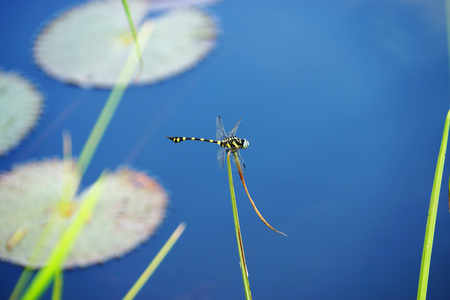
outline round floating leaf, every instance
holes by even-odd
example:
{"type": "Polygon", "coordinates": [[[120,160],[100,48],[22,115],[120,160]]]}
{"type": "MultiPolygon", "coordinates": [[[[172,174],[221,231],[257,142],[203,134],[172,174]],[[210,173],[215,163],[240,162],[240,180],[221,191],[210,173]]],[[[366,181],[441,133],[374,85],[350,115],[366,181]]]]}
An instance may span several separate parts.
{"type": "MultiPolygon", "coordinates": [[[[11,171],[0,175],[0,244],[0,259],[24,266],[41,267],[56,244],[61,233],[72,219],[80,202],[87,193],[88,189],[82,192],[74,201],[62,205],[60,201],[65,181],[75,185],[78,179],[74,164],[65,169],[62,160],[55,159],[24,164],[16,167],[11,171]],[[33,252],[46,226],[51,223],[46,239],[42,243],[40,258],[30,261],[30,257],[37,254],[33,252]]],[[[145,174],[128,168],[123,168],[113,173],[106,175],[104,189],[97,203],[65,263],[64,268],[82,267],[101,262],[125,254],[147,239],[163,221],[168,200],[165,191],[156,181],[145,174]]]]}
{"type": "MultiPolygon", "coordinates": [[[[216,3],[223,0],[151,0],[151,10],[153,11],[170,9],[183,7],[190,6],[208,6],[216,3]]],[[[133,2],[135,1],[133,0],[129,0],[128,3],[133,2]]],[[[141,0],[135,0],[138,1],[143,1],[141,0]]]]}
{"type": "Polygon", "coordinates": [[[43,101],[43,97],[30,82],[14,72],[5,73],[0,71],[0,157],[18,144],[35,125],[42,111],[43,101]]]}
{"type": "MultiPolygon", "coordinates": [[[[34,50],[34,56],[38,65],[42,67],[46,73],[55,78],[73,84],[89,87],[110,88],[115,84],[133,44],[133,40],[122,4],[118,1],[93,1],[75,7],[59,16],[43,30],[36,40],[34,50]]],[[[136,84],[148,84],[169,78],[193,66],[210,52],[214,46],[217,33],[217,29],[214,19],[201,10],[194,8],[182,8],[163,13],[153,19],[154,27],[150,40],[142,55],[144,65],[136,84]]],[[[149,2],[137,1],[128,3],[133,21],[136,25],[140,24],[151,9],[149,2]]]]}

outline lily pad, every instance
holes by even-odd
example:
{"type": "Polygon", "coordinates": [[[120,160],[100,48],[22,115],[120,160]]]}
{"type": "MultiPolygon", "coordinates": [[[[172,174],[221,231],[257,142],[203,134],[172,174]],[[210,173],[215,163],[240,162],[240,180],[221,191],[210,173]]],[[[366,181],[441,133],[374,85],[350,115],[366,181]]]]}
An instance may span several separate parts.
{"type": "MultiPolygon", "coordinates": [[[[150,3],[151,1],[151,10],[161,10],[191,6],[208,6],[216,3],[221,1],[223,0],[149,0],[150,3]]],[[[129,0],[128,3],[136,1],[143,1],[141,0],[129,0]]]]}
{"type": "Polygon", "coordinates": [[[0,71],[0,157],[18,144],[31,130],[35,125],[42,111],[43,101],[43,97],[29,81],[18,74],[13,72],[4,72],[0,71]]]}
{"type": "MultiPolygon", "coordinates": [[[[0,175],[0,244],[0,259],[17,264],[34,268],[41,267],[56,244],[61,233],[71,221],[80,202],[86,194],[89,188],[84,190],[72,201],[63,205],[59,202],[65,181],[75,184],[79,180],[73,164],[65,168],[63,162],[59,158],[18,165],[12,171],[0,175]],[[48,223],[52,222],[47,237],[42,244],[39,258],[29,260],[48,223]]],[[[149,238],[163,221],[168,200],[166,192],[155,180],[145,174],[126,167],[106,175],[104,189],[89,219],[80,234],[64,266],[65,268],[84,267],[118,257],[130,251],[149,238]]]]}
{"type": "MultiPolygon", "coordinates": [[[[47,25],[37,38],[34,47],[34,56],[37,63],[50,76],[65,82],[85,87],[111,88],[116,82],[132,47],[133,41],[123,7],[120,1],[93,1],[77,6],[63,13],[47,25]]],[[[197,8],[181,8],[164,12],[151,19],[154,24],[154,28],[148,44],[142,54],[144,64],[135,84],[150,84],[169,78],[194,66],[213,49],[218,30],[215,20],[205,12],[197,8]]],[[[129,2],[129,7],[133,21],[138,25],[143,22],[146,16],[151,10],[151,3],[142,1],[129,2]]]]}

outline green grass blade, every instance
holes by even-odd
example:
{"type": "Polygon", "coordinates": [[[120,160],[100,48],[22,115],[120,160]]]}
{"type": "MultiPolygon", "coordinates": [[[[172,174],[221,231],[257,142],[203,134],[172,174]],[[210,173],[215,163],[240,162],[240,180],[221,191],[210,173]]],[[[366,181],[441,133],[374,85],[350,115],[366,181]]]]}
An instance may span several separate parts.
{"type": "Polygon", "coordinates": [[[227,159],[228,176],[229,180],[231,199],[235,226],[237,241],[239,252],[241,270],[243,279],[245,294],[247,300],[252,299],[250,287],[248,277],[248,273],[246,264],[245,259],[243,243],[241,235],[237,208],[235,196],[234,187],[231,168],[230,159],[230,152],[228,152],[227,159]]]}
{"type": "Polygon", "coordinates": [[[62,299],[62,295],[63,279],[63,273],[61,269],[59,269],[56,273],[54,281],[52,297],[52,300],[58,300],[62,299]]]}
{"type": "Polygon", "coordinates": [[[179,238],[183,232],[185,228],[185,223],[181,223],[155,257],[133,286],[125,296],[123,299],[128,300],[134,299],[137,294],[165,257],[179,238]]]}
{"type": "MultiPolygon", "coordinates": [[[[57,205],[64,203],[69,203],[73,197],[78,187],[78,182],[74,184],[68,180],[66,174],[69,174],[72,167],[71,154],[71,138],[69,133],[65,132],[63,134],[63,149],[64,163],[63,192],[57,205]]],[[[32,265],[42,257],[42,250],[47,242],[49,237],[55,226],[57,226],[59,222],[59,212],[55,209],[50,218],[50,220],[42,233],[29,258],[30,265],[32,265]]],[[[9,299],[10,300],[14,300],[19,299],[35,271],[29,267],[25,267],[9,299]]]]}
{"type": "MultiPolygon", "coordinates": [[[[56,209],[51,216],[50,220],[44,230],[39,239],[33,251],[30,256],[29,261],[31,265],[33,264],[41,258],[42,254],[43,245],[45,245],[49,238],[51,233],[58,224],[59,220],[58,213],[56,209]]],[[[33,268],[25,267],[9,299],[10,300],[14,300],[19,299],[30,280],[34,272],[33,268]]],[[[67,187],[65,183],[63,195],[61,196],[60,204],[73,196],[70,192],[70,188],[67,187]]]]}
{"type": "Polygon", "coordinates": [[[63,264],[79,233],[85,224],[87,218],[91,213],[103,189],[103,174],[96,182],[81,205],[70,226],[65,231],[57,245],[56,245],[45,266],[38,272],[28,288],[23,295],[22,300],[30,300],[39,298],[45,291],[56,274],[61,271],[63,264]]]}
{"type": "Polygon", "coordinates": [[[122,5],[123,3],[124,8],[128,21],[134,42],[137,55],[139,59],[139,69],[138,76],[143,67],[143,61],[139,45],[136,31],[132,20],[127,1],[126,0],[122,0],[122,5]]]}
{"type": "Polygon", "coordinates": [[[31,278],[33,274],[33,270],[29,268],[25,267],[25,268],[18,280],[10,297],[9,300],[14,300],[19,299],[20,295],[22,294],[24,290],[31,278]]]}
{"type": "Polygon", "coordinates": [[[426,299],[428,280],[432,250],[434,235],[438,204],[442,179],[443,170],[448,139],[450,112],[449,111],[446,118],[437,164],[435,174],[431,196],[426,229],[424,243],[418,289],[417,299],[423,300],[426,299]]]}
{"type": "MultiPolygon", "coordinates": [[[[137,59],[135,50],[132,50],[122,71],[117,82],[112,91],[95,125],[83,149],[79,159],[77,168],[78,168],[81,177],[82,177],[91,160],[104,133],[115,111],[119,104],[123,94],[131,79],[133,73],[137,65],[137,59]]],[[[149,39],[153,29],[153,25],[149,22],[145,22],[142,26],[139,36],[139,45],[144,49],[149,39]]]]}

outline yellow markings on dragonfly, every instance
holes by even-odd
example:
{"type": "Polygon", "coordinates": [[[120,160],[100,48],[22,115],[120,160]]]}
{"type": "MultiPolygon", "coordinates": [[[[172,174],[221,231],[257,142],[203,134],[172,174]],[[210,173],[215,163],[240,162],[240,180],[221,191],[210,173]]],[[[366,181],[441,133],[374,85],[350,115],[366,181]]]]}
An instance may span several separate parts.
{"type": "Polygon", "coordinates": [[[249,199],[254,209],[258,216],[265,225],[276,232],[286,236],[286,234],[273,228],[264,218],[257,208],[254,202],[250,196],[244,180],[243,173],[245,165],[243,160],[238,150],[245,149],[249,146],[249,142],[245,139],[242,139],[235,136],[236,131],[240,121],[240,119],[232,130],[227,135],[225,131],[221,119],[219,115],[216,120],[216,140],[191,137],[188,138],[184,137],[172,137],[168,136],[166,137],[176,143],[189,139],[190,140],[195,140],[219,144],[219,148],[217,156],[220,168],[222,168],[224,163],[225,155],[226,153],[229,157],[233,153],[233,160],[237,167],[243,185],[249,199]]]}
{"type": "Polygon", "coordinates": [[[238,158],[243,169],[245,169],[245,165],[238,151],[242,149],[246,149],[249,145],[249,143],[247,140],[236,137],[235,135],[240,119],[236,124],[232,130],[226,135],[221,118],[218,116],[216,120],[216,139],[210,139],[191,137],[176,137],[168,136],[166,137],[176,143],[178,143],[186,140],[207,142],[216,144],[220,146],[218,152],[217,157],[219,164],[220,168],[222,169],[224,163],[226,151],[230,151],[237,154],[238,158]]]}
{"type": "Polygon", "coordinates": [[[22,227],[18,227],[20,228],[17,228],[9,239],[6,245],[6,249],[9,251],[12,251],[25,236],[27,232],[27,229],[22,227]]]}

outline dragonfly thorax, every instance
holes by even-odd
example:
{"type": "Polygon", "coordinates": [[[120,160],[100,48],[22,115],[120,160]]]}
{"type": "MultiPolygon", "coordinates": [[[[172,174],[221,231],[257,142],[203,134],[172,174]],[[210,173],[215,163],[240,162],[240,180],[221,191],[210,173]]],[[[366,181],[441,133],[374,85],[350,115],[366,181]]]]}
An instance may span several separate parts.
{"type": "Polygon", "coordinates": [[[239,150],[240,149],[244,149],[248,147],[249,146],[249,142],[247,140],[236,137],[230,137],[228,138],[227,138],[222,141],[221,142],[220,146],[231,149],[233,151],[239,150]]]}

